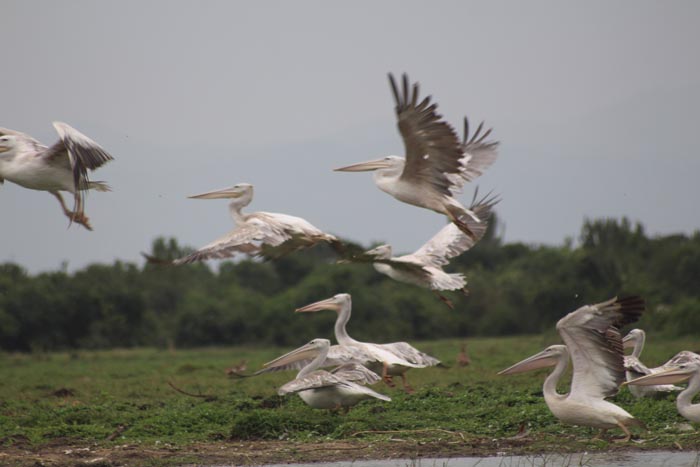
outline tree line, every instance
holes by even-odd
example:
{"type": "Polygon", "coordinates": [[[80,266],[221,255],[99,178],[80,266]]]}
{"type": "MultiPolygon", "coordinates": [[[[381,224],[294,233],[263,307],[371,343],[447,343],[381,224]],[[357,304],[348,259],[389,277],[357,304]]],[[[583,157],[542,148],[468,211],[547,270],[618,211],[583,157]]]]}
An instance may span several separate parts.
{"type": "MultiPolygon", "coordinates": [[[[624,219],[585,220],[578,241],[556,246],[506,243],[496,234],[498,221],[494,218],[486,235],[474,248],[454,260],[448,270],[467,274],[469,297],[453,294],[455,309],[451,311],[429,291],[393,281],[366,264],[335,264],[335,253],[322,246],[273,261],[246,260],[223,262],[217,267],[202,263],[176,267],[132,263],[94,264],[74,272],[56,271],[29,274],[19,264],[0,264],[0,348],[10,351],[39,351],[63,349],[147,346],[172,347],[254,344],[296,345],[315,337],[331,337],[335,315],[328,311],[298,316],[293,309],[344,291],[353,295],[353,316],[347,329],[357,339],[376,342],[533,333],[550,330],[559,318],[583,304],[601,301],[615,295],[639,294],[647,300],[647,312],[638,325],[668,336],[695,334],[700,327],[700,233],[649,237],[641,224],[624,219]]],[[[153,242],[151,254],[161,258],[175,258],[190,252],[175,240],[159,238],[153,242]]]]}

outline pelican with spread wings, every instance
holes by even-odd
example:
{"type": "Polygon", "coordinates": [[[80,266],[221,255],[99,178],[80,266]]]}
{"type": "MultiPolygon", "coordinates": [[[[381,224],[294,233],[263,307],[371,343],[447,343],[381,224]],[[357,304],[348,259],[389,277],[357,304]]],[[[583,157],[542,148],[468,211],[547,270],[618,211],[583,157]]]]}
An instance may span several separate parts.
{"type": "Polygon", "coordinates": [[[644,426],[641,422],[623,409],[604,399],[616,394],[625,377],[623,362],[623,346],[619,328],[639,319],[646,306],[639,296],[620,299],[616,297],[601,303],[583,306],[558,321],[556,328],[566,345],[554,345],[500,372],[501,375],[513,374],[546,367],[555,366],[553,372],[546,378],[543,389],[546,404],[555,416],[564,423],[599,428],[601,437],[608,429],[619,427],[626,435],[623,441],[629,441],[632,435],[629,426],[644,426]],[[570,392],[566,394],[559,394],[556,389],[557,383],[568,366],[569,358],[573,361],[573,375],[570,392]]]}
{"type": "MultiPolygon", "coordinates": [[[[628,382],[646,375],[650,375],[665,369],[665,366],[654,368],[649,368],[639,359],[643,350],[646,338],[646,333],[641,329],[633,329],[623,338],[623,348],[633,347],[632,354],[624,357],[624,364],[626,372],[626,379],[628,382]]],[[[629,388],[631,393],[636,397],[647,397],[667,394],[669,392],[682,390],[682,387],[670,385],[650,385],[646,386],[630,385],[629,388]]]]}
{"type": "Polygon", "coordinates": [[[418,250],[411,254],[392,257],[392,245],[382,245],[349,259],[352,262],[371,262],[377,271],[388,276],[397,281],[411,284],[430,289],[449,307],[453,308],[452,302],[439,292],[446,290],[460,290],[466,295],[466,288],[467,281],[464,275],[460,273],[446,273],[442,268],[448,264],[450,259],[458,256],[472,247],[482,238],[487,229],[492,207],[499,201],[495,197],[487,200],[488,196],[477,203],[473,202],[470,208],[481,220],[479,223],[468,217],[465,221],[474,236],[468,236],[452,223],[445,226],[418,250]]]}
{"type": "Polygon", "coordinates": [[[463,185],[481,175],[496,159],[498,143],[486,140],[490,133],[490,129],[482,133],[483,123],[470,136],[468,120],[464,120],[464,136],[461,142],[456,132],[436,111],[438,105],[431,102],[430,95],[419,102],[419,90],[418,83],[410,85],[407,75],[403,75],[401,93],[392,74],[388,76],[395,100],[399,131],[405,144],[405,157],[393,156],[334,169],[347,172],[374,171],[374,180],[379,188],[402,202],[432,210],[446,215],[458,228],[471,237],[475,236],[465,219],[470,218],[478,222],[482,219],[454,198],[462,189],[463,185]]]}
{"type": "Polygon", "coordinates": [[[321,409],[337,409],[342,408],[346,410],[363,400],[373,398],[391,402],[390,398],[364,386],[380,381],[380,376],[359,364],[347,363],[329,372],[319,368],[325,366],[325,361],[330,348],[330,341],[326,339],[314,339],[305,345],[265,364],[266,367],[285,366],[291,363],[313,359],[301,369],[294,380],[280,387],[278,391],[279,396],[296,392],[310,407],[321,409]]]}
{"type": "Polygon", "coordinates": [[[114,158],[91,139],[65,123],[55,121],[53,125],[59,136],[59,140],[50,147],[45,146],[29,135],[10,129],[0,128],[0,184],[7,180],[29,189],[49,192],[58,200],[64,213],[70,221],[82,225],[88,230],[92,230],[88,217],[84,214],[84,194],[87,190],[110,191],[109,187],[105,182],[89,180],[88,170],[93,171],[114,158]],[[68,210],[60,191],[65,191],[73,194],[74,200],[73,210],[68,210]]]}
{"type": "Polygon", "coordinates": [[[297,309],[296,312],[315,312],[323,310],[332,310],[337,312],[337,317],[334,328],[336,339],[341,346],[360,349],[368,358],[361,363],[381,375],[387,385],[394,386],[393,376],[401,376],[405,391],[410,393],[414,390],[407,382],[405,374],[410,368],[423,368],[442,364],[438,359],[418,350],[406,342],[399,342],[384,344],[367,343],[358,341],[349,336],[346,329],[346,325],[350,318],[352,306],[351,297],[348,293],[340,293],[328,299],[313,303],[297,309]]]}
{"type": "Polygon", "coordinates": [[[230,258],[239,253],[267,258],[277,258],[289,253],[324,242],[329,244],[337,250],[342,250],[343,245],[335,236],[324,233],[304,219],[284,214],[261,212],[245,214],[241,210],[253,200],[253,185],[246,183],[240,183],[232,187],[191,196],[192,199],[232,199],[229,205],[230,212],[237,225],[231,232],[188,255],[171,261],[164,261],[144,254],[150,262],[160,263],[167,262],[177,265],[206,260],[230,258]]]}

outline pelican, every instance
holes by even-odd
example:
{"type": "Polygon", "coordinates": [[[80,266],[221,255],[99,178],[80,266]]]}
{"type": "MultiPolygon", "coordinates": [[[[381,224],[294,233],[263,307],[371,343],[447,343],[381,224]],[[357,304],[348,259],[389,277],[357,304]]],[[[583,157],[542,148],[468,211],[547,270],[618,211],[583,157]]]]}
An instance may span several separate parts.
{"type": "Polygon", "coordinates": [[[566,345],[554,345],[500,372],[501,375],[513,374],[555,365],[554,371],[546,378],[543,388],[545,402],[554,415],[564,423],[601,428],[600,437],[610,428],[619,427],[626,435],[624,442],[631,439],[630,426],[643,424],[622,408],[604,399],[616,394],[620,385],[624,381],[623,352],[622,340],[618,328],[637,320],[644,309],[644,302],[639,296],[620,299],[616,297],[607,301],[592,305],[586,305],[560,319],[556,327],[566,345]],[[560,395],[556,390],[557,383],[566,369],[570,356],[573,363],[573,374],[570,393],[560,395]]]}
{"type": "Polygon", "coordinates": [[[656,373],[640,377],[626,383],[631,386],[636,385],[644,386],[651,385],[661,385],[679,383],[687,381],[689,383],[686,389],[680,392],[676,400],[677,409],[682,416],[693,422],[700,422],[700,404],[692,404],[693,397],[700,392],[700,356],[691,352],[687,352],[687,354],[692,354],[694,357],[678,359],[676,358],[664,365],[666,368],[656,373]]]}
{"type": "Polygon", "coordinates": [[[341,346],[356,347],[372,357],[361,363],[377,373],[381,372],[381,376],[387,385],[394,387],[393,376],[401,376],[404,390],[410,393],[415,390],[407,383],[405,372],[412,368],[423,368],[442,364],[439,360],[416,349],[406,342],[399,342],[384,344],[367,343],[358,341],[350,337],[346,330],[346,325],[350,318],[352,305],[350,294],[342,293],[327,299],[304,306],[295,310],[297,312],[315,312],[323,310],[334,310],[338,314],[334,329],[336,339],[341,346]]]}
{"type": "Polygon", "coordinates": [[[318,369],[323,366],[330,347],[330,341],[326,339],[314,339],[305,345],[265,364],[265,366],[285,365],[298,360],[307,360],[310,356],[314,356],[313,360],[309,363],[299,372],[294,380],[285,384],[279,388],[278,395],[297,393],[305,403],[314,408],[323,409],[337,409],[343,407],[346,411],[352,406],[365,399],[374,398],[386,401],[391,401],[391,399],[362,385],[375,383],[380,379],[377,374],[358,364],[346,364],[330,372],[318,369]]]}
{"type": "Polygon", "coordinates": [[[464,275],[460,273],[447,273],[441,268],[448,264],[451,258],[458,256],[472,247],[486,232],[492,207],[499,201],[494,198],[488,199],[484,198],[478,204],[472,203],[471,210],[483,221],[477,222],[468,217],[465,221],[474,236],[465,235],[455,224],[450,223],[443,228],[414,253],[396,257],[392,257],[392,246],[387,244],[379,246],[349,259],[354,262],[372,262],[374,267],[377,271],[390,277],[395,280],[432,290],[438,298],[450,308],[454,308],[452,302],[438,291],[447,290],[459,290],[467,296],[466,285],[467,281],[464,275]]]}
{"type": "Polygon", "coordinates": [[[465,182],[470,181],[482,174],[494,161],[497,155],[497,142],[485,141],[491,130],[482,133],[483,122],[470,137],[468,119],[464,119],[465,129],[464,139],[460,141],[454,129],[436,112],[437,104],[431,104],[429,95],[419,103],[418,83],[410,85],[406,74],[403,75],[401,94],[393,76],[389,73],[389,80],[396,104],[398,127],[405,145],[405,158],[393,155],[380,159],[334,169],[347,172],[374,171],[374,183],[383,191],[403,202],[444,214],[468,236],[475,236],[465,219],[481,220],[476,214],[462,205],[454,196],[460,193],[465,182]]]}
{"type": "MultiPolygon", "coordinates": [[[[645,375],[649,375],[657,372],[663,369],[663,367],[650,369],[639,360],[645,343],[645,332],[640,329],[633,329],[623,338],[623,348],[633,347],[633,351],[631,355],[624,357],[624,364],[626,372],[626,379],[628,382],[645,375]]],[[[682,388],[671,385],[641,386],[634,385],[629,387],[631,393],[636,397],[654,396],[660,394],[681,390],[682,388]]]]}
{"type": "MultiPolygon", "coordinates": [[[[268,258],[276,258],[295,251],[312,246],[320,242],[326,242],[336,249],[343,249],[342,244],[336,237],[323,232],[302,218],[277,213],[257,212],[245,214],[240,211],[253,200],[253,185],[246,183],[240,183],[232,187],[191,196],[190,199],[232,199],[229,205],[230,212],[237,225],[235,230],[188,255],[168,262],[176,265],[212,259],[220,259],[232,257],[239,253],[268,258]]],[[[150,262],[165,262],[144,254],[150,262]]]]}
{"type": "Polygon", "coordinates": [[[64,213],[70,221],[81,225],[87,229],[92,230],[88,217],[84,213],[84,192],[90,189],[103,192],[111,190],[105,182],[88,180],[88,170],[94,170],[114,158],[91,139],[65,123],[52,122],[59,136],[59,140],[49,147],[45,146],[29,135],[9,129],[0,128],[0,184],[7,180],[29,189],[49,192],[58,200],[64,213]],[[73,211],[68,210],[60,191],[65,191],[73,194],[74,200],[73,211]]]}

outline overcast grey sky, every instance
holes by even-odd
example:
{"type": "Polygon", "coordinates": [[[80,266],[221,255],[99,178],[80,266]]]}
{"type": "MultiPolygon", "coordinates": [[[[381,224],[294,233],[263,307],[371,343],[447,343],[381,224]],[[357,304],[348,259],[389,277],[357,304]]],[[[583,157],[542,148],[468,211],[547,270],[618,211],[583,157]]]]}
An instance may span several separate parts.
{"type": "MultiPolygon", "coordinates": [[[[388,241],[400,251],[414,250],[445,223],[440,215],[400,203],[376,188],[369,174],[332,173],[335,167],[403,151],[385,73],[405,71],[436,99],[443,114],[456,125],[466,113],[472,121],[485,120],[502,144],[498,161],[477,183],[504,196],[497,210],[505,224],[506,241],[559,244],[568,236],[576,238],[584,217],[625,216],[643,223],[651,234],[695,231],[700,227],[698,133],[700,101],[700,3],[693,1],[501,1],[497,2],[325,1],[54,1],[2,0],[0,126],[21,130],[48,144],[55,142],[52,120],[66,121],[103,145],[117,159],[93,174],[93,179],[109,181],[114,192],[89,194],[86,207],[95,231],[70,227],[52,196],[7,183],[0,187],[0,262],[14,261],[33,271],[56,269],[66,260],[71,270],[92,262],[137,261],[156,236],[175,236],[181,243],[199,247],[233,228],[224,201],[186,200],[187,195],[244,182],[254,183],[257,195],[249,208],[302,216],[322,229],[361,242],[388,241]]],[[[467,203],[473,187],[468,186],[463,197],[467,203]]]]}

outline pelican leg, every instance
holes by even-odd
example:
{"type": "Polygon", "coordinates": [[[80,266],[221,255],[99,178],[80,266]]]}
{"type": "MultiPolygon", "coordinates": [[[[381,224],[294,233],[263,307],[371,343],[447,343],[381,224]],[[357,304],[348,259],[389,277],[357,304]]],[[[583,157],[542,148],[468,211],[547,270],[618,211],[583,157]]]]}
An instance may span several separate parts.
{"type": "Polygon", "coordinates": [[[51,191],[50,193],[58,200],[64,213],[70,220],[69,226],[74,222],[84,226],[87,230],[93,230],[89,222],[89,220],[82,211],[82,203],[79,197],[76,197],[76,205],[77,209],[75,211],[71,211],[68,209],[62,196],[59,191],[51,191]]]}
{"type": "Polygon", "coordinates": [[[621,422],[617,422],[617,424],[622,430],[625,434],[626,436],[623,438],[612,440],[615,442],[628,442],[631,440],[632,434],[630,430],[623,424],[621,422]]]}
{"type": "Polygon", "coordinates": [[[392,376],[388,375],[388,364],[385,362],[383,362],[382,374],[382,378],[385,383],[386,384],[390,387],[395,387],[392,376]]]}
{"type": "Polygon", "coordinates": [[[403,387],[404,391],[409,394],[414,394],[415,390],[407,383],[407,380],[404,372],[401,375],[403,387]]]}
{"type": "Polygon", "coordinates": [[[453,304],[449,299],[438,292],[439,291],[433,290],[434,294],[451,309],[453,310],[454,309],[454,305],[453,304]]]}
{"type": "Polygon", "coordinates": [[[460,292],[465,296],[469,296],[469,290],[465,287],[461,289],[460,288],[460,292]]]}

